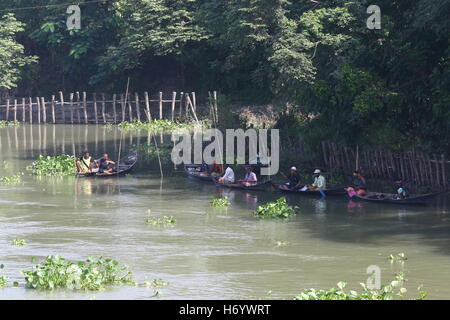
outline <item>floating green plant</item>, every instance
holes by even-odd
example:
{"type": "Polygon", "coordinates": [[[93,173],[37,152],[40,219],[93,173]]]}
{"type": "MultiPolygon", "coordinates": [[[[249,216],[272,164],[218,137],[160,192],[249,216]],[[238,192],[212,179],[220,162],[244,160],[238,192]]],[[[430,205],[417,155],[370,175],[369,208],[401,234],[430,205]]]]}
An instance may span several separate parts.
{"type": "Polygon", "coordinates": [[[32,165],[28,166],[27,170],[31,171],[34,175],[45,176],[60,176],[73,175],[76,171],[76,165],[75,167],[76,158],[73,156],[63,154],[58,156],[44,156],[40,155],[38,159],[32,163],[32,165]]]}
{"type": "Polygon", "coordinates": [[[99,290],[108,285],[127,284],[134,284],[134,281],[126,266],[120,266],[116,260],[99,258],[98,259],[88,258],[86,261],[76,262],[69,261],[59,256],[48,256],[41,264],[37,265],[30,271],[22,271],[28,288],[52,290],[58,288],[93,290],[99,290]]]}
{"type": "Polygon", "coordinates": [[[296,208],[291,206],[287,205],[286,198],[282,197],[277,200],[258,207],[258,209],[252,213],[253,215],[260,218],[287,218],[292,215],[296,214],[296,208]]]}
{"type": "MultiPolygon", "coordinates": [[[[6,285],[9,278],[5,276],[0,276],[0,288],[4,288],[6,285]]],[[[4,265],[2,264],[0,264],[0,269],[1,271],[4,267],[4,265]]]]}
{"type": "Polygon", "coordinates": [[[212,207],[227,207],[231,205],[231,203],[228,199],[227,197],[222,197],[224,198],[220,198],[214,199],[210,202],[212,207]]]}
{"type": "MultiPolygon", "coordinates": [[[[293,299],[298,300],[392,300],[397,297],[403,298],[407,291],[403,284],[407,281],[404,277],[404,273],[401,272],[396,274],[395,279],[389,283],[384,285],[381,285],[379,289],[370,289],[365,283],[360,283],[363,291],[359,292],[353,290],[345,291],[346,283],[344,282],[339,282],[336,287],[327,290],[307,289],[302,292],[293,299]]],[[[419,296],[415,299],[423,300],[427,295],[427,292],[421,291],[421,287],[417,288],[419,296]]]]}
{"type": "Polygon", "coordinates": [[[8,169],[10,167],[11,163],[5,160],[4,160],[0,162],[0,168],[3,169],[8,169]]]}
{"type": "Polygon", "coordinates": [[[405,254],[403,253],[399,253],[395,255],[394,254],[390,254],[388,257],[388,261],[389,259],[392,262],[396,262],[394,261],[400,262],[400,261],[402,262],[407,260],[407,258],[405,254]]]}
{"type": "Polygon", "coordinates": [[[168,225],[172,225],[176,223],[176,219],[172,216],[152,217],[150,217],[151,211],[152,210],[147,210],[148,215],[146,219],[145,220],[148,225],[152,225],[154,226],[161,225],[159,226],[168,225]]]}
{"type": "Polygon", "coordinates": [[[0,185],[10,185],[17,184],[21,182],[21,177],[23,174],[24,173],[19,173],[21,174],[18,174],[10,176],[4,176],[0,177],[0,185]]]}
{"type": "Polygon", "coordinates": [[[12,245],[17,246],[24,246],[26,245],[26,241],[23,239],[18,237],[16,238],[12,241],[12,245]]]}
{"type": "MultiPolygon", "coordinates": [[[[166,119],[160,120],[154,120],[147,122],[138,121],[128,122],[123,122],[118,125],[119,129],[125,131],[138,130],[142,129],[143,130],[160,133],[169,132],[179,129],[186,129],[191,130],[195,128],[196,123],[184,123],[173,121],[166,119]]],[[[202,126],[204,124],[199,124],[202,126]]]]}
{"type": "Polygon", "coordinates": [[[20,122],[16,121],[10,121],[0,120],[0,128],[4,128],[8,127],[19,126],[21,125],[20,122]]]}

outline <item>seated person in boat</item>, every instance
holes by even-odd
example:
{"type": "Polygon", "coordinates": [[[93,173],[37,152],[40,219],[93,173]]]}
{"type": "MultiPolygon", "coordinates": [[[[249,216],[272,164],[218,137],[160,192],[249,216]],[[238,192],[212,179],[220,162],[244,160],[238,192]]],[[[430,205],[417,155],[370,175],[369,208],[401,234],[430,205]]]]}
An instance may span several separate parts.
{"type": "Polygon", "coordinates": [[[356,194],[363,196],[366,194],[366,181],[359,171],[355,170],[353,174],[354,179],[353,181],[353,185],[347,188],[347,191],[351,197],[356,194]]]}
{"type": "Polygon", "coordinates": [[[221,177],[219,178],[218,182],[221,183],[235,183],[235,175],[233,169],[227,164],[225,164],[225,169],[226,167],[225,174],[221,177]]]}
{"type": "Polygon", "coordinates": [[[100,173],[111,174],[114,172],[114,168],[115,162],[111,160],[110,161],[109,155],[105,153],[100,160],[97,161],[97,164],[99,168],[99,171],[100,173]]]}
{"type": "Polygon", "coordinates": [[[210,168],[206,162],[204,161],[202,161],[202,164],[200,166],[200,171],[199,169],[200,175],[205,176],[209,175],[210,173],[210,168]]]}
{"type": "Polygon", "coordinates": [[[393,196],[397,199],[404,199],[408,197],[408,193],[406,188],[405,185],[405,181],[404,183],[403,179],[400,178],[395,181],[396,190],[396,194],[393,196]]]}
{"type": "Polygon", "coordinates": [[[218,162],[213,161],[212,166],[210,172],[211,172],[211,176],[215,177],[220,176],[223,174],[223,170],[222,166],[217,163],[218,162]]]}
{"type": "Polygon", "coordinates": [[[314,181],[312,185],[310,187],[309,185],[309,190],[316,191],[320,191],[326,189],[326,180],[324,176],[322,175],[320,170],[318,169],[316,169],[313,174],[314,176],[314,181]]]}
{"type": "Polygon", "coordinates": [[[300,175],[298,172],[296,167],[294,166],[290,168],[290,174],[287,176],[285,177],[290,181],[285,185],[291,190],[297,190],[302,186],[301,182],[300,175]]]}
{"type": "Polygon", "coordinates": [[[76,165],[78,174],[79,173],[85,174],[86,173],[91,173],[93,168],[93,162],[91,157],[88,151],[84,151],[86,152],[83,152],[83,156],[78,159],[77,158],[76,165]]]}
{"type": "Polygon", "coordinates": [[[247,167],[246,165],[246,173],[243,181],[242,182],[243,185],[246,186],[253,186],[257,185],[257,177],[255,173],[253,171],[252,166],[248,165],[247,167]]]}

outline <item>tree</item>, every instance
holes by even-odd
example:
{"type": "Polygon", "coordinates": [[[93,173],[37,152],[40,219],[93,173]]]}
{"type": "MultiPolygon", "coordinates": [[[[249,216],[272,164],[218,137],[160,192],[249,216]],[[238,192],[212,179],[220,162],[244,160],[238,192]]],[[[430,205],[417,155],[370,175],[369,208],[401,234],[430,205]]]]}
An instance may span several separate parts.
{"type": "Polygon", "coordinates": [[[13,14],[5,14],[0,20],[0,90],[8,90],[16,87],[21,77],[21,71],[23,67],[37,61],[37,58],[33,56],[28,56],[24,54],[24,46],[16,41],[16,35],[24,30],[22,22],[17,21],[13,14]]]}

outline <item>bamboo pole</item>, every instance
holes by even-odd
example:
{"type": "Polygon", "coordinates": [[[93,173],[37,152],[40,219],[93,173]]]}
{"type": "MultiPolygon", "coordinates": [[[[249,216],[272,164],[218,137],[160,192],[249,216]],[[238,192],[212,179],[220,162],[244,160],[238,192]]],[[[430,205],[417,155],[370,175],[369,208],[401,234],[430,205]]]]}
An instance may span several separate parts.
{"type": "Polygon", "coordinates": [[[176,97],[177,93],[175,92],[172,93],[172,97],[171,114],[171,120],[174,121],[174,114],[176,101],[176,97]]]}
{"type": "Polygon", "coordinates": [[[145,103],[146,107],[146,112],[147,120],[150,122],[152,119],[150,108],[150,103],[149,98],[147,90],[146,92],[144,92],[145,103]]]}
{"type": "Polygon", "coordinates": [[[74,122],[74,93],[70,93],[69,97],[70,109],[70,117],[71,123],[73,126],[74,122]]]}
{"type": "Polygon", "coordinates": [[[73,124],[73,96],[74,96],[72,92],[69,95],[69,100],[70,116],[70,123],[73,124]]]}
{"type": "Polygon", "coordinates": [[[120,105],[121,103],[121,110],[122,122],[125,122],[125,103],[124,96],[125,95],[121,94],[120,105]]]}
{"type": "Polygon", "coordinates": [[[76,102],[77,108],[77,116],[78,124],[81,124],[80,105],[80,94],[77,90],[76,95],[77,104],[76,102]]]}
{"type": "Polygon", "coordinates": [[[7,99],[6,104],[6,115],[5,117],[6,121],[9,121],[10,107],[10,101],[11,100],[7,99]]]}
{"type": "Polygon", "coordinates": [[[192,99],[193,109],[196,113],[197,108],[196,101],[196,96],[195,92],[192,92],[192,99]]]}
{"type": "Polygon", "coordinates": [[[84,118],[85,124],[88,124],[88,120],[87,105],[87,99],[86,92],[83,92],[83,104],[84,118]]]}
{"type": "Polygon", "coordinates": [[[116,94],[113,94],[113,117],[114,125],[117,121],[117,117],[116,106],[116,94]]]}
{"type": "Polygon", "coordinates": [[[101,94],[102,100],[102,114],[103,122],[105,125],[107,121],[106,120],[106,104],[105,99],[106,101],[106,97],[105,93],[103,93],[101,94]]]}
{"type": "Polygon", "coordinates": [[[38,110],[38,124],[42,123],[41,122],[41,110],[40,101],[38,97],[36,98],[38,110]]]}
{"type": "Polygon", "coordinates": [[[137,116],[137,120],[140,122],[141,121],[140,112],[140,106],[138,93],[135,93],[135,107],[137,116]]]}
{"type": "Polygon", "coordinates": [[[17,120],[17,99],[14,99],[14,122],[18,121],[17,120]]]}
{"type": "Polygon", "coordinates": [[[30,107],[29,112],[30,124],[34,123],[33,122],[33,115],[32,108],[33,106],[32,99],[33,98],[29,97],[29,103],[30,107]]]}
{"type": "Polygon", "coordinates": [[[41,97],[41,100],[43,112],[43,121],[45,125],[47,122],[46,108],[46,104],[45,99],[44,97],[41,97]]]}
{"type": "Polygon", "coordinates": [[[159,119],[163,119],[163,93],[161,92],[159,92],[159,119]]]}
{"type": "Polygon", "coordinates": [[[26,105],[25,98],[22,98],[22,122],[26,122],[26,105]]]}
{"type": "Polygon", "coordinates": [[[59,97],[62,113],[62,121],[65,125],[66,122],[65,113],[64,96],[62,91],[59,91],[59,97]]]}
{"type": "Polygon", "coordinates": [[[52,95],[51,100],[51,105],[52,117],[52,121],[54,125],[56,123],[55,112],[55,95],[52,95]]]}
{"type": "Polygon", "coordinates": [[[93,100],[94,116],[95,124],[98,125],[98,117],[97,102],[97,98],[96,93],[93,93],[93,100]]]}

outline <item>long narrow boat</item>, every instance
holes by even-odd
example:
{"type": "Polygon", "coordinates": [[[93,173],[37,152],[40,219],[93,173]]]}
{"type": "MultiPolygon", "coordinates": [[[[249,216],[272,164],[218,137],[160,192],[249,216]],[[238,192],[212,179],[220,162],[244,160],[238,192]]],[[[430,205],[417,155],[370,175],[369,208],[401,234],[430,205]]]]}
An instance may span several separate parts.
{"type": "Polygon", "coordinates": [[[197,171],[191,170],[186,169],[185,171],[188,177],[199,181],[212,183],[214,182],[212,177],[209,175],[204,175],[197,171]]]}
{"type": "Polygon", "coordinates": [[[396,199],[394,194],[386,193],[368,192],[363,196],[359,195],[355,195],[350,199],[379,203],[400,204],[404,204],[423,205],[428,203],[442,192],[437,193],[421,194],[412,194],[407,197],[403,199],[396,199]]]}
{"type": "MultiPolygon", "coordinates": [[[[286,184],[282,184],[272,183],[272,186],[279,191],[285,193],[303,195],[313,195],[322,196],[322,195],[319,191],[315,190],[308,190],[304,191],[298,190],[291,190],[286,184]]],[[[347,192],[344,187],[331,187],[333,188],[329,188],[322,190],[325,194],[327,196],[334,196],[343,195],[347,193],[347,192]]]]}
{"type": "Polygon", "coordinates": [[[263,182],[257,184],[253,186],[246,186],[242,184],[238,183],[231,184],[229,183],[221,183],[215,182],[216,187],[221,187],[233,189],[247,190],[250,191],[264,191],[268,188],[267,187],[271,185],[271,180],[263,182]]]}
{"type": "Polygon", "coordinates": [[[134,152],[124,157],[119,160],[119,166],[117,171],[112,173],[105,173],[95,172],[84,174],[78,173],[77,176],[80,177],[107,177],[123,175],[129,173],[137,162],[137,152],[134,152]]]}

